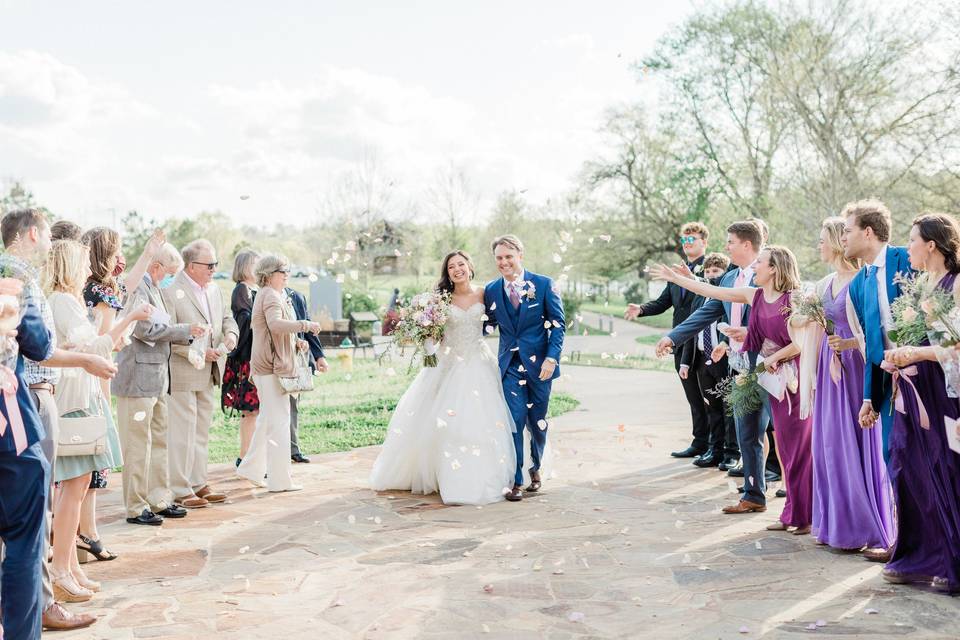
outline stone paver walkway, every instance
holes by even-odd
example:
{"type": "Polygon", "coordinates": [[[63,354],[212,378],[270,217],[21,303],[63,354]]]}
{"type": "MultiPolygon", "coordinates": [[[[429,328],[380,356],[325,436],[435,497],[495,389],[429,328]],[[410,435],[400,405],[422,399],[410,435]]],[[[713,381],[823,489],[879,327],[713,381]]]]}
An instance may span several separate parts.
{"type": "Polygon", "coordinates": [[[555,421],[551,429],[556,473],[539,496],[518,504],[500,503],[484,507],[444,507],[435,496],[413,496],[400,492],[379,495],[363,487],[377,448],[314,457],[313,464],[295,466],[296,479],[308,488],[300,493],[271,495],[233,479],[231,467],[219,466],[213,471],[214,485],[232,496],[227,504],[196,511],[159,529],[129,526],[121,521],[115,477],[102,501],[103,536],[121,557],[117,561],[87,565],[90,576],[103,581],[104,589],[90,604],[71,606],[102,616],[92,629],[56,635],[64,640],[79,638],[324,638],[711,638],[957,638],[960,606],[957,599],[882,582],[879,565],[819,547],[810,538],[764,531],[776,518],[782,501],[760,516],[723,516],[719,508],[735,498],[734,486],[724,474],[670,459],[667,452],[687,444],[687,414],[674,375],[654,372],[568,367],[571,378],[557,385],[581,398],[582,408],[555,421]]]}

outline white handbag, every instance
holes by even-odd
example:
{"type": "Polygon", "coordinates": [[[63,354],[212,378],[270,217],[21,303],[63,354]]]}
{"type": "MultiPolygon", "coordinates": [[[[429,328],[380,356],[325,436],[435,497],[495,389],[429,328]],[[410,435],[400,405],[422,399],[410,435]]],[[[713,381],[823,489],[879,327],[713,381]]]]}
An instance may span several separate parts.
{"type": "Polygon", "coordinates": [[[283,390],[287,394],[295,394],[307,391],[312,391],[314,388],[313,374],[310,366],[307,351],[297,351],[294,355],[296,375],[292,377],[279,377],[279,382],[283,390]]]}
{"type": "Polygon", "coordinates": [[[105,416],[85,416],[83,417],[60,417],[58,421],[59,429],[57,455],[65,457],[71,456],[90,455],[95,456],[105,454],[107,446],[107,422],[105,416]]]}

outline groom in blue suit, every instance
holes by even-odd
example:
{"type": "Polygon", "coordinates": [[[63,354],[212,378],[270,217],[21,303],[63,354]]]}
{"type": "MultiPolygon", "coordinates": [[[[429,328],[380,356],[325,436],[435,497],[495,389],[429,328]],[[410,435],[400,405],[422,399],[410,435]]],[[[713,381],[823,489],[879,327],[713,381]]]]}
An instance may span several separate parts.
{"type": "Polygon", "coordinates": [[[506,402],[516,427],[514,434],[516,461],[514,487],[504,495],[508,501],[519,501],[523,498],[524,430],[528,428],[531,438],[531,484],[525,489],[532,494],[541,488],[540,468],[547,437],[547,413],[552,383],[560,374],[558,363],[561,355],[565,329],[565,320],[562,302],[550,278],[527,271],[522,267],[523,243],[514,235],[505,235],[495,239],[491,245],[498,268],[503,277],[486,284],[484,295],[487,317],[485,330],[488,334],[498,327],[500,332],[498,360],[506,402]]]}
{"type": "Polygon", "coordinates": [[[849,289],[849,301],[864,332],[866,365],[864,378],[863,403],[859,415],[861,427],[873,426],[879,416],[882,426],[883,458],[889,463],[889,437],[893,420],[890,408],[892,393],[892,377],[880,367],[886,350],[893,346],[887,335],[893,324],[891,305],[901,292],[898,276],[906,276],[912,273],[906,248],[889,246],[891,227],[891,215],[884,203],[874,200],[865,200],[847,204],[842,214],[846,221],[843,239],[846,257],[861,260],[864,265],[851,282],[849,289]]]}

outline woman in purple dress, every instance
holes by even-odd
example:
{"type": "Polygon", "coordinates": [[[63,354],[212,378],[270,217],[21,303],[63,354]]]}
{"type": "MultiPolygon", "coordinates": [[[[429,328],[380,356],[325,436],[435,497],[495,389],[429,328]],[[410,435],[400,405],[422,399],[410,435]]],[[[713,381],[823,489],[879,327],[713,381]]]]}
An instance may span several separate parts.
{"type": "Polygon", "coordinates": [[[782,375],[786,387],[781,398],[771,395],[770,402],[776,445],[782,467],[787,496],[779,522],[769,526],[768,530],[787,530],[791,526],[795,535],[809,534],[812,521],[811,419],[800,417],[800,399],[797,391],[800,348],[792,341],[788,328],[792,292],[801,287],[796,258],[786,247],[768,246],[760,255],[755,265],[754,287],[728,288],[717,287],[689,278],[662,265],[651,270],[655,278],[673,282],[697,294],[716,299],[750,305],[751,309],[747,335],[743,351],[761,354],[768,373],[782,375]]]}
{"type": "Polygon", "coordinates": [[[857,421],[863,394],[864,359],[855,333],[862,333],[853,314],[847,315],[847,288],[861,265],[846,259],[841,241],[845,223],[844,218],[826,219],[822,225],[819,247],[821,259],[836,269],[816,286],[833,333],[824,339],[820,326],[809,322],[803,330],[815,343],[804,342],[801,368],[811,365],[810,375],[815,372],[815,393],[813,397],[812,457],[813,463],[813,516],[812,533],[819,543],[843,550],[887,549],[892,545],[894,534],[891,493],[886,467],[882,457],[882,445],[879,429],[862,429],[857,421]]]}
{"type": "MultiPolygon", "coordinates": [[[[936,348],[925,342],[922,346],[904,346],[885,352],[886,363],[898,368],[898,394],[902,404],[896,412],[890,438],[890,473],[897,505],[898,524],[897,539],[891,560],[884,569],[883,578],[896,584],[921,583],[949,593],[960,591],[960,455],[949,448],[945,427],[946,419],[955,420],[960,416],[960,402],[948,395],[943,371],[937,361],[936,348]]],[[[957,277],[960,267],[960,227],[952,217],[944,214],[927,214],[914,219],[908,248],[911,265],[960,301],[960,282],[957,277]]]]}

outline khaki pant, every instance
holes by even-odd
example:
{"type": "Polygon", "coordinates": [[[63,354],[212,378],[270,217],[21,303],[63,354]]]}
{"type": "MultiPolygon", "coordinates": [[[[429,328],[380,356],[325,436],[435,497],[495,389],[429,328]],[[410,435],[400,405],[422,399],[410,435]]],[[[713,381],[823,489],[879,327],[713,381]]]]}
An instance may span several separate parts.
{"type": "Polygon", "coordinates": [[[238,474],[255,482],[261,482],[266,472],[267,482],[270,491],[282,491],[291,488],[290,427],[290,397],[282,391],[277,375],[262,376],[254,374],[253,379],[258,391],[260,405],[254,434],[247,452],[238,469],[238,474]]]}
{"type": "Polygon", "coordinates": [[[169,399],[169,413],[167,435],[170,487],[175,498],[189,497],[207,484],[208,438],[214,407],[214,386],[205,390],[194,392],[171,392],[169,399]]]}
{"type": "Polygon", "coordinates": [[[167,434],[168,428],[167,402],[166,395],[159,398],[117,397],[119,434],[124,457],[123,482],[123,498],[128,517],[138,517],[145,508],[155,512],[167,508],[172,503],[173,497],[170,487],[170,477],[168,467],[167,434]]]}

